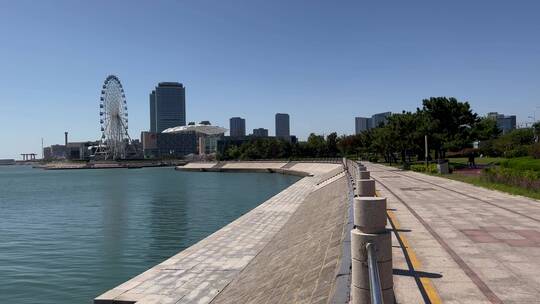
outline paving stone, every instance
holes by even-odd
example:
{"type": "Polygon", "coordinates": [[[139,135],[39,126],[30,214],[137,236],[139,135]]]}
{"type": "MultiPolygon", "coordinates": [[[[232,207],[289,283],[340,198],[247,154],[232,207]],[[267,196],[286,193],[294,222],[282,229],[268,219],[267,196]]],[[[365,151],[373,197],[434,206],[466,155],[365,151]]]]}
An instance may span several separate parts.
{"type": "Polygon", "coordinates": [[[264,248],[231,284],[214,299],[212,303],[226,303],[232,299],[237,299],[237,303],[242,303],[239,299],[245,299],[249,302],[257,293],[272,294],[266,301],[253,303],[315,303],[327,301],[331,294],[333,285],[335,281],[341,250],[341,244],[348,217],[347,212],[347,187],[345,179],[341,178],[308,196],[306,200],[297,210],[269,244],[264,248]],[[271,284],[261,285],[262,281],[271,282],[271,284]],[[332,238],[337,242],[331,243],[332,238]]]}
{"type": "MultiPolygon", "coordinates": [[[[372,164],[367,164],[372,177],[378,181],[377,187],[383,196],[387,196],[388,208],[393,210],[402,228],[412,230],[406,235],[420,265],[418,271],[431,274],[430,280],[444,303],[537,303],[540,296],[540,241],[540,202],[532,199],[506,194],[443,178],[372,164]],[[402,188],[434,188],[428,191],[406,191],[402,188]],[[489,301],[488,296],[492,298],[494,302],[489,301]],[[449,248],[443,247],[443,243],[449,248]]],[[[414,288],[404,288],[403,279],[394,275],[396,296],[399,303],[419,303],[411,294],[414,288]]],[[[394,260],[402,265],[404,261],[394,260]]]]}
{"type": "MultiPolygon", "coordinates": [[[[312,176],[305,177],[252,210],[201,241],[141,274],[98,297],[95,301],[138,301],[142,303],[216,303],[261,303],[262,299],[294,302],[301,296],[309,301],[319,281],[320,271],[325,264],[334,269],[325,271],[323,280],[328,287],[319,290],[320,296],[328,298],[333,279],[329,273],[335,273],[339,256],[337,248],[340,244],[347,217],[347,186],[344,176],[337,176],[342,170],[340,164],[296,163],[291,166],[292,170],[311,172],[312,176]],[[312,281],[304,283],[307,273],[312,281]],[[301,292],[304,285],[310,292],[301,292]]],[[[283,167],[286,163],[238,163],[234,164],[220,164],[224,167],[254,169],[283,167]]],[[[212,168],[217,163],[200,163],[202,168],[212,168]]],[[[197,164],[190,164],[192,169],[197,168],[197,164]]]]}

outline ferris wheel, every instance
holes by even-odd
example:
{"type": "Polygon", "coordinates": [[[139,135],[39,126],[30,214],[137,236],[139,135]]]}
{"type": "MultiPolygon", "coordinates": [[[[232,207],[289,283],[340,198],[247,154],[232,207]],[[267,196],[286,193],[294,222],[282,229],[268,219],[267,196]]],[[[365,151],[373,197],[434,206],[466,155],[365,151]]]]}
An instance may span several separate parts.
{"type": "Polygon", "coordinates": [[[100,150],[99,154],[103,155],[105,159],[122,159],[126,157],[126,147],[129,143],[130,139],[128,133],[128,112],[127,103],[122,85],[118,77],[114,75],[109,75],[105,80],[101,90],[100,105],[100,122],[102,135],[101,137],[100,150]]]}

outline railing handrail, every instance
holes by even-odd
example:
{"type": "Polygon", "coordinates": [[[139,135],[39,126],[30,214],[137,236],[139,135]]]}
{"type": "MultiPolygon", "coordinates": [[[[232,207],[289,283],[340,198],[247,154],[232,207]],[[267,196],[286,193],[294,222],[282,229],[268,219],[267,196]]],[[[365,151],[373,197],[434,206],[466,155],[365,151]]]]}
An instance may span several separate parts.
{"type": "Polygon", "coordinates": [[[375,304],[394,303],[391,257],[392,245],[390,231],[386,229],[387,220],[386,213],[386,198],[377,196],[374,179],[370,178],[370,170],[363,163],[344,158],[343,162],[349,173],[349,178],[355,192],[353,211],[354,225],[351,231],[351,271],[352,275],[351,298],[353,304],[368,303],[375,304]]]}
{"type": "Polygon", "coordinates": [[[366,246],[368,261],[368,269],[370,286],[371,304],[383,304],[382,288],[381,285],[378,267],[376,255],[375,250],[376,252],[375,244],[370,242],[366,246]]]}

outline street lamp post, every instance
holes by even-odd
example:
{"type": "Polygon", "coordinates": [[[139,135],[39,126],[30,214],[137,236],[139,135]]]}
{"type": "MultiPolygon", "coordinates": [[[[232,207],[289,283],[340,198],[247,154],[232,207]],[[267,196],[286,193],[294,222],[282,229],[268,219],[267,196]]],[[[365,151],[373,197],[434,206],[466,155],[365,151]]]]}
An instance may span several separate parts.
{"type": "Polygon", "coordinates": [[[539,108],[540,110],[540,106],[536,106],[534,110],[533,111],[533,115],[532,117],[530,116],[527,117],[530,118],[533,120],[533,124],[537,122],[536,117],[536,113],[539,108]]]}
{"type": "MultiPolygon", "coordinates": [[[[537,124],[536,115],[536,110],[540,109],[540,106],[536,106],[535,111],[534,109],[533,114],[532,121],[533,119],[532,126],[535,137],[535,141],[537,144],[540,140],[540,130],[538,130],[538,126],[536,129],[535,126],[536,122],[537,124]]],[[[531,118],[530,115],[529,118],[531,118]]]]}
{"type": "Polygon", "coordinates": [[[428,147],[428,138],[426,134],[425,137],[425,159],[426,169],[428,166],[428,154],[429,156],[428,147]]]}

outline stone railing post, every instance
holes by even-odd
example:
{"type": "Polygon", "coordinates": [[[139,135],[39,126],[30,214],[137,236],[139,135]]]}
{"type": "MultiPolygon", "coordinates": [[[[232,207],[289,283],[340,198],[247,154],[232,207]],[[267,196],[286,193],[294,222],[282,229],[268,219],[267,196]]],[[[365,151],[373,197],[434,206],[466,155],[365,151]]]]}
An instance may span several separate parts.
{"type": "Polygon", "coordinates": [[[364,169],[363,171],[362,168],[358,168],[357,173],[358,179],[369,179],[370,177],[370,172],[364,169]]]}
{"type": "Polygon", "coordinates": [[[375,181],[370,178],[369,172],[365,166],[358,162],[357,165],[357,169],[354,173],[356,177],[356,181],[355,194],[357,196],[375,196],[375,181]]]}
{"type": "Polygon", "coordinates": [[[356,184],[355,196],[364,197],[370,197],[375,196],[375,182],[373,179],[369,178],[367,179],[357,179],[356,184]]]}
{"type": "Polygon", "coordinates": [[[361,170],[358,168],[358,175],[357,186],[353,204],[354,222],[354,228],[351,232],[352,283],[351,284],[351,294],[352,304],[371,304],[368,262],[367,244],[370,243],[375,246],[375,256],[378,268],[383,299],[385,304],[393,304],[394,300],[392,270],[392,249],[391,232],[385,228],[387,223],[386,214],[386,198],[375,196],[375,181],[371,179],[367,170],[361,170]]]}
{"type": "Polygon", "coordinates": [[[364,165],[359,162],[357,162],[358,166],[358,168],[362,170],[362,171],[366,171],[367,170],[365,166],[366,165],[364,165]]]}

